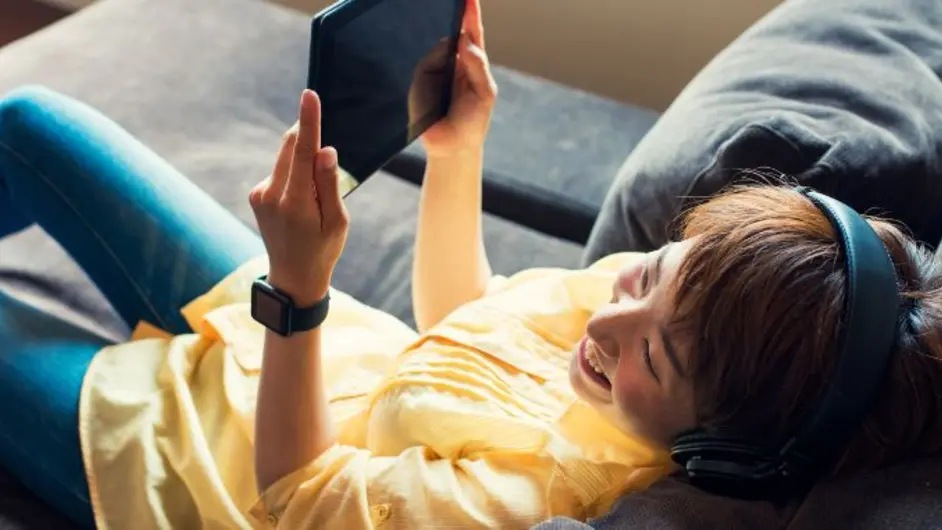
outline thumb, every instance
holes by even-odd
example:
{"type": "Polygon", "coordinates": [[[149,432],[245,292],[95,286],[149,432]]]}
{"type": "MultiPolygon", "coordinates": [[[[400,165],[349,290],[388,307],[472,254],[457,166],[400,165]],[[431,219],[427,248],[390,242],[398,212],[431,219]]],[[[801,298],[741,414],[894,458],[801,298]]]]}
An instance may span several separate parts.
{"type": "Polygon", "coordinates": [[[471,89],[480,97],[493,99],[496,95],[496,84],[491,74],[487,54],[481,49],[466,39],[464,41],[465,46],[461,50],[459,57],[460,65],[467,76],[471,89]]]}
{"type": "Polygon", "coordinates": [[[317,198],[321,212],[322,228],[333,228],[347,224],[347,214],[340,187],[340,175],[337,151],[331,147],[325,147],[318,152],[316,159],[315,183],[317,191],[317,198]]]}

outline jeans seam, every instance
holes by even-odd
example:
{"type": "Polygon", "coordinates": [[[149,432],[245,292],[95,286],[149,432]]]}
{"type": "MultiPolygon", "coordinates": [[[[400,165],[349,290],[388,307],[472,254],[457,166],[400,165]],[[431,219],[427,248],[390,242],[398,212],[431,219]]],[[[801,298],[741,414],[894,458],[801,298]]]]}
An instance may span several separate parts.
{"type": "MultiPolygon", "coordinates": [[[[0,140],[0,147],[12,155],[26,168],[36,176],[40,178],[63,200],[99,243],[106,253],[111,256],[118,267],[124,274],[145,306],[150,310],[157,324],[165,328],[167,324],[150,301],[144,294],[143,290],[103,238],[73,204],[66,195],[57,188],[49,177],[33,165],[24,157],[8,144],[0,140]]],[[[128,323],[133,327],[134,323],[128,323]]]]}

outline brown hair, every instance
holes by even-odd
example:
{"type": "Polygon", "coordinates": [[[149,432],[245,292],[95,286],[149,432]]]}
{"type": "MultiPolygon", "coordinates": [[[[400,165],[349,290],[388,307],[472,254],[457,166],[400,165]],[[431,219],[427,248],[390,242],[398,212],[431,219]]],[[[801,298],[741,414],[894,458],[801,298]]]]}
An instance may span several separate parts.
{"type": "MultiPolygon", "coordinates": [[[[728,430],[765,440],[786,438],[802,423],[827,387],[837,362],[838,337],[846,288],[844,265],[834,229],[823,213],[806,197],[786,186],[737,186],[687,212],[680,225],[683,238],[698,238],[681,266],[676,286],[677,324],[690,343],[689,371],[693,382],[697,421],[707,432],[728,430]]],[[[830,472],[834,473],[878,467],[909,457],[938,453],[942,447],[942,269],[929,250],[915,243],[902,229],[887,221],[868,218],[895,262],[903,301],[898,322],[896,352],[874,406],[830,472]]]]}

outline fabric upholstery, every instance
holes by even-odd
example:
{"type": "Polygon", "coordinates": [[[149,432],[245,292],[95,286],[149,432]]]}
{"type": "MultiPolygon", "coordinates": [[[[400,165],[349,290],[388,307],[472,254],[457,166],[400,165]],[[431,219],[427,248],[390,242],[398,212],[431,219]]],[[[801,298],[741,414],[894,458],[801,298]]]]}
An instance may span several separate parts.
{"type": "Polygon", "coordinates": [[[793,502],[781,505],[765,502],[733,500],[706,493],[678,479],[667,479],[656,483],[641,493],[622,497],[608,514],[584,523],[561,517],[555,518],[533,527],[533,530],[588,530],[593,529],[616,530],[630,530],[641,528],[653,530],[708,529],[740,530],[784,528],[788,517],[795,511],[797,503],[793,502]]]}
{"type": "Polygon", "coordinates": [[[789,501],[776,504],[766,502],[733,500],[714,496],[701,491],[678,479],[661,481],[642,493],[623,497],[609,514],[586,524],[558,517],[537,526],[534,530],[579,530],[684,529],[721,528],[725,529],[786,528],[793,530],[832,530],[836,528],[852,528],[865,530],[942,528],[942,459],[925,459],[904,463],[882,470],[861,474],[851,479],[841,479],[818,484],[801,502],[789,501]]]}
{"type": "Polygon", "coordinates": [[[904,221],[916,235],[934,246],[942,236],[942,157],[942,42],[942,4],[936,0],[791,0],[782,4],[716,57],[680,95],[623,165],[587,247],[586,262],[617,250],[649,250],[668,241],[671,221],[685,208],[734,181],[742,169],[766,166],[794,176],[796,180],[831,194],[861,210],[875,210],[904,221]]]}
{"type": "MultiPolygon", "coordinates": [[[[500,91],[485,150],[485,209],[548,234],[584,244],[620,165],[658,119],[658,113],[648,109],[621,103],[531,76],[496,65],[493,70],[500,91]]],[[[420,182],[426,156],[420,143],[416,142],[390,165],[390,169],[414,182],[420,182]]]]}

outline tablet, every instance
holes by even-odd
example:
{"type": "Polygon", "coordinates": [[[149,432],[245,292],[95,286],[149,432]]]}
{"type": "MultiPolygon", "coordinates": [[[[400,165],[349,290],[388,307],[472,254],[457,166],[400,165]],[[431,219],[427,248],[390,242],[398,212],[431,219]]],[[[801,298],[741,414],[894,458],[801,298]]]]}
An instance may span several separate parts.
{"type": "Polygon", "coordinates": [[[337,148],[342,176],[342,191],[345,196],[417,138],[432,125],[446,115],[450,104],[459,34],[465,7],[465,0],[342,0],[316,15],[313,20],[307,86],[317,92],[322,102],[322,144],[337,148]]]}

